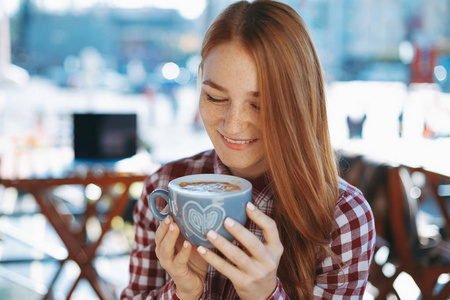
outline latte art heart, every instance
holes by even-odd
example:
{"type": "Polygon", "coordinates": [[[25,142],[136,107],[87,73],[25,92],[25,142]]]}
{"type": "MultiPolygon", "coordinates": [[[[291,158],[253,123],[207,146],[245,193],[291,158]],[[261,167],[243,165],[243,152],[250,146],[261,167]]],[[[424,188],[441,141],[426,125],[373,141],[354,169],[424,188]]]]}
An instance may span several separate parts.
{"type": "Polygon", "coordinates": [[[220,227],[225,217],[225,210],[221,207],[210,205],[204,208],[200,206],[200,205],[193,201],[188,201],[183,207],[184,214],[183,215],[183,220],[186,225],[187,229],[193,234],[202,240],[206,241],[206,233],[210,230],[217,231],[220,227]]]}

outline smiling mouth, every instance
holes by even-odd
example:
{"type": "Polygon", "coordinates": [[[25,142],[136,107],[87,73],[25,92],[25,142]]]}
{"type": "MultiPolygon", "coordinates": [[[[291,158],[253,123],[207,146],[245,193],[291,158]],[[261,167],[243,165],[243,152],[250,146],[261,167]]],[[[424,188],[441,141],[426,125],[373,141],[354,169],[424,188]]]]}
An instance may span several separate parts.
{"type": "Polygon", "coordinates": [[[243,145],[245,144],[249,144],[255,141],[256,141],[256,139],[248,140],[233,140],[226,137],[222,135],[225,140],[230,143],[235,144],[243,145]]]}

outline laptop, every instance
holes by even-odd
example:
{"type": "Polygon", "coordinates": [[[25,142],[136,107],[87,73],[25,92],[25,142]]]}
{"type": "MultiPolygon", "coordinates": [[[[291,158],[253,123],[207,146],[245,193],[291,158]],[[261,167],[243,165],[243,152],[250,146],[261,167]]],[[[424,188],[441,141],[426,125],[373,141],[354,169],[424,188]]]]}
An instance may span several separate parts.
{"type": "Polygon", "coordinates": [[[113,163],[123,159],[128,158],[136,154],[137,150],[137,115],[132,113],[126,113],[122,114],[116,113],[75,113],[73,116],[73,141],[75,162],[91,163],[113,163]]]}

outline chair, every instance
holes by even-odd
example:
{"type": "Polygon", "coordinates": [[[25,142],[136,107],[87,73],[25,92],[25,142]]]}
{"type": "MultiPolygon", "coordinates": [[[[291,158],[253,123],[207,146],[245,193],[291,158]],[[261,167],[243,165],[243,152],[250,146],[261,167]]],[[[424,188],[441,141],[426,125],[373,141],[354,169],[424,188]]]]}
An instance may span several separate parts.
{"type": "Polygon", "coordinates": [[[350,183],[360,189],[371,206],[374,214],[377,236],[375,248],[375,258],[371,266],[369,277],[369,281],[378,291],[375,299],[387,299],[391,294],[401,299],[394,287],[394,282],[401,273],[405,272],[412,276],[422,293],[422,299],[448,299],[450,290],[450,283],[443,287],[438,294],[433,293],[438,278],[441,274],[450,273],[450,249],[448,240],[450,224],[445,201],[437,193],[439,185],[443,183],[442,178],[448,181],[447,177],[419,169],[414,169],[396,166],[376,161],[360,155],[350,155],[338,152],[337,155],[342,177],[350,183]],[[420,188],[414,185],[410,172],[423,172],[426,176],[426,187],[422,188],[423,195],[426,189],[432,198],[436,200],[445,221],[442,231],[442,237],[426,238],[420,236],[416,220],[420,198],[412,197],[411,190],[416,191],[420,188]]]}
{"type": "Polygon", "coordinates": [[[377,236],[384,241],[379,245],[385,245],[391,240],[388,225],[388,200],[387,183],[388,179],[389,165],[372,159],[358,155],[346,155],[343,153],[337,153],[340,172],[340,176],[349,183],[361,190],[364,196],[370,205],[372,209],[374,216],[377,236]]]}
{"type": "Polygon", "coordinates": [[[412,170],[402,166],[390,168],[388,185],[390,198],[389,205],[390,224],[392,232],[393,248],[394,255],[393,259],[397,267],[397,272],[406,272],[413,278],[420,290],[422,295],[422,299],[449,299],[450,295],[450,281],[437,291],[437,282],[440,275],[450,273],[450,245],[449,241],[445,240],[440,236],[429,238],[420,236],[416,219],[418,210],[419,198],[419,192],[416,196],[413,191],[419,191],[413,182],[411,175],[411,171],[424,171],[419,169],[412,170]]]}

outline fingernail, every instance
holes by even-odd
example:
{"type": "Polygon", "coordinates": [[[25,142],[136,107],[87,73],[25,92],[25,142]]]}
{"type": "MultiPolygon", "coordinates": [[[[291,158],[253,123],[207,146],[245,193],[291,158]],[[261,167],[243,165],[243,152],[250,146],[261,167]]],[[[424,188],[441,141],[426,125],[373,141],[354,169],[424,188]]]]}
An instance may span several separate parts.
{"type": "Polygon", "coordinates": [[[197,249],[197,250],[200,254],[205,255],[206,254],[206,250],[203,246],[199,246],[197,249]]]}
{"type": "Polygon", "coordinates": [[[189,243],[186,239],[183,244],[184,249],[185,248],[188,248],[189,247],[189,243]]]}
{"type": "Polygon", "coordinates": [[[254,211],[255,210],[255,206],[250,202],[249,203],[248,201],[247,206],[251,211],[254,211]]]}
{"type": "Polygon", "coordinates": [[[216,240],[218,236],[217,237],[217,233],[212,230],[210,230],[207,234],[208,237],[213,240],[216,240]]]}
{"type": "Polygon", "coordinates": [[[174,225],[171,223],[169,227],[170,232],[171,231],[174,231],[174,225]]]}
{"type": "Polygon", "coordinates": [[[164,221],[166,225],[169,225],[170,221],[169,217],[166,217],[164,221]]]}
{"type": "Polygon", "coordinates": [[[235,225],[235,221],[230,218],[226,218],[225,220],[225,224],[229,227],[233,227],[235,225]]]}

